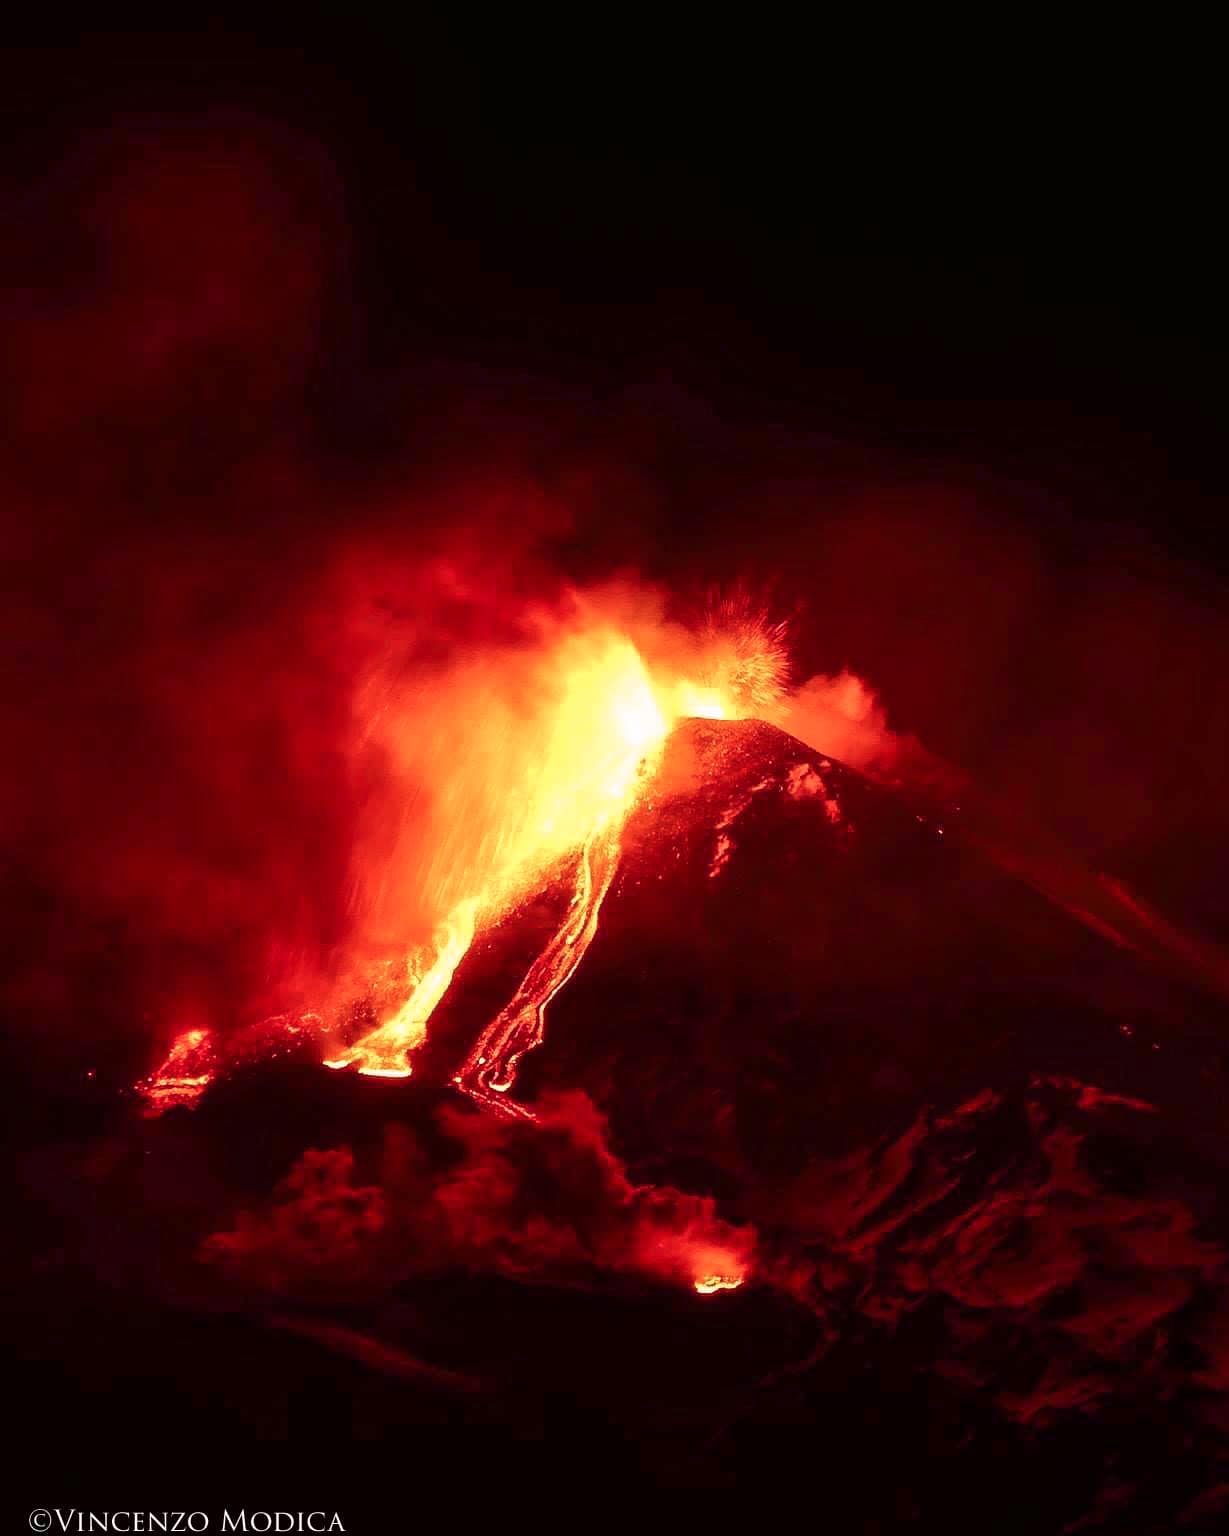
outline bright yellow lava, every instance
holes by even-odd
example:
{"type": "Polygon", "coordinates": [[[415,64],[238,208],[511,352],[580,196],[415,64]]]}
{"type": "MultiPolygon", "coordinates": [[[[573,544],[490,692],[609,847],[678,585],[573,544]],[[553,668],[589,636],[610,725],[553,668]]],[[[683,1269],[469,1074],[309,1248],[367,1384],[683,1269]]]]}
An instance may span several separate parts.
{"type": "Polygon", "coordinates": [[[728,1291],[736,1289],[743,1283],[741,1276],[735,1277],[719,1275],[710,1275],[695,1279],[694,1288],[699,1294],[706,1295],[713,1294],[719,1291],[728,1291]]]}

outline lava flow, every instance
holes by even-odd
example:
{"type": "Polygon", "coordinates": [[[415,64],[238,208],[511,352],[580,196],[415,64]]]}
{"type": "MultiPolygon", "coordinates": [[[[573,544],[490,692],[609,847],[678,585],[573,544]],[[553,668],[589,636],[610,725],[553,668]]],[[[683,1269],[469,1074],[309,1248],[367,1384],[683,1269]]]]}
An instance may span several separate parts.
{"type": "Polygon", "coordinates": [[[182,1031],[174,1040],[166,1057],[157,1070],[137,1085],[137,1089],[146,1099],[148,1113],[156,1115],[175,1106],[195,1104],[213,1080],[217,1069],[214,1046],[210,1032],[197,1027],[182,1031]]]}
{"type": "Polygon", "coordinates": [[[476,900],[469,897],[456,905],[435,936],[435,958],[415,982],[409,997],[394,1015],[356,1045],[350,1053],[323,1063],[334,1070],[356,1065],[365,1076],[404,1077],[411,1075],[407,1055],[424,1041],[428,1021],[450,984],[457,966],[468,950],[474,937],[476,900]]]}
{"type": "MultiPolygon", "coordinates": [[[[359,988],[376,1023],[353,1039],[342,1024],[303,1014],[295,1027],[325,1034],[325,1066],[381,1077],[408,1077],[434,1014],[475,937],[541,887],[553,869],[573,866],[573,893],[563,919],[509,1001],[483,1032],[453,1079],[463,1092],[506,1113],[529,1114],[508,1097],[520,1058],[542,1040],[546,1008],[579,966],[597,930],[601,907],[619,866],[623,827],[674,723],[685,717],[733,718],[770,713],[782,694],[787,668],[784,629],[741,597],[712,607],[695,635],[610,620],[598,606],[580,598],[569,622],[541,621],[540,632],[513,661],[479,656],[454,668],[443,678],[407,687],[398,681],[361,696],[362,732],[379,736],[394,788],[404,778],[404,797],[356,850],[357,881],[386,931],[396,930],[402,909],[436,911],[432,937],[400,961],[369,969],[359,988]],[[420,796],[424,783],[432,793],[426,810],[420,796]]],[[[229,1058],[199,1064],[200,1038],[175,1040],[161,1066],[138,1086],[152,1112],[196,1100],[229,1058]]]]}
{"type": "MultiPolygon", "coordinates": [[[[359,981],[360,1007],[345,999],[329,1013],[268,1021],[215,1043],[199,1029],[176,1039],[162,1067],[139,1085],[150,1114],[196,1103],[215,1077],[253,1054],[270,1054],[297,1033],[323,1036],[325,1066],[373,1077],[405,1078],[461,963],[478,935],[570,870],[571,894],[562,918],[504,1007],[486,1025],[452,1078],[457,1088],[504,1121],[542,1122],[539,1113],[512,1097],[519,1063],[543,1040],[548,1007],[585,959],[621,861],[624,827],[654,773],[673,725],[685,717],[733,718],[772,709],[786,673],[782,631],[744,603],[726,607],[724,626],[711,617],[697,636],[647,634],[639,645],[627,631],[587,612],[510,669],[477,665],[437,685],[450,707],[424,711],[421,696],[382,694],[368,712],[384,748],[392,801],[404,782],[404,800],[362,837],[355,853],[360,889],[373,893],[369,907],[393,930],[401,912],[438,912],[432,937],[403,958],[378,961],[359,981]],[[355,1016],[375,1023],[348,1038],[355,1016]],[[428,804],[419,793],[424,782],[433,792],[428,804]]],[[[711,1213],[675,1209],[665,1191],[638,1190],[629,1183],[615,1190],[615,1204],[632,1210],[649,1200],[632,1247],[637,1267],[685,1280],[704,1297],[741,1286],[750,1265],[745,1241],[721,1243],[711,1213]]],[[[590,1154],[615,1167],[603,1146],[590,1154]]]]}
{"type": "Polygon", "coordinates": [[[561,858],[574,863],[573,894],[560,926],[526,974],[512,999],[485,1029],[453,1079],[464,1092],[503,1113],[529,1114],[508,1097],[520,1059],[543,1039],[546,1008],[577,969],[597,930],[601,907],[618,868],[623,827],[674,723],[688,714],[727,718],[770,708],[780,694],[787,666],[783,630],[741,598],[712,609],[680,658],[677,644],[651,664],[629,634],[593,618],[547,644],[536,679],[538,698],[529,708],[532,737],[526,734],[524,710],[501,738],[498,727],[481,733],[466,762],[479,766],[478,804],[469,807],[470,781],[458,785],[453,815],[442,829],[440,854],[457,851],[451,862],[432,851],[427,881],[455,896],[429,947],[411,957],[411,993],[395,1011],[347,1048],[329,1055],[325,1065],[381,1076],[410,1076],[410,1059],[476,934],[534,890],[561,858]],[[460,823],[470,809],[482,835],[474,840],[460,823]]]}
{"type": "MultiPolygon", "coordinates": [[[[396,1012],[326,1064],[334,1069],[352,1066],[365,1075],[409,1076],[410,1054],[423,1042],[430,1019],[481,924],[490,922],[532,890],[559,856],[577,856],[576,890],[561,928],[532,967],[513,1000],[490,1027],[458,1081],[480,1096],[510,1088],[517,1058],[541,1038],[541,1016],[547,1002],[573,972],[594,934],[602,901],[618,864],[620,828],[634,802],[644,766],[665,739],[671,718],[637,648],[625,637],[608,632],[570,638],[560,647],[561,683],[542,742],[528,744],[523,772],[501,787],[486,782],[488,830],[480,850],[484,861],[465,873],[462,894],[438,929],[428,955],[414,957],[412,992],[396,1012]]],[[[449,837],[459,841],[459,829],[448,827],[449,837]]]]}
{"type": "MultiPolygon", "coordinates": [[[[137,1085],[150,1114],[195,1103],[213,1081],[244,1061],[277,1053],[315,1035],[325,1065],[370,1076],[404,1078],[475,939],[571,871],[571,898],[557,929],[453,1073],[456,1086],[491,1109],[533,1117],[511,1094],[519,1062],[543,1040],[546,1012],[589,950],[620,862],[623,831],[674,725],[686,717],[765,720],[871,776],[894,780],[908,765],[923,782],[943,769],[913,741],[890,733],[871,692],[851,674],[815,678],[790,692],[784,628],[743,597],[714,605],[695,632],[666,624],[624,594],[574,594],[561,611],[529,616],[516,645],[470,649],[431,669],[392,663],[360,673],[354,692],[356,750],[374,750],[379,770],[353,845],[354,943],[341,981],[318,1013],[287,1012],[241,1029],[181,1029],[158,1068],[137,1085]],[[407,949],[405,938],[430,935],[407,949]]],[[[1223,992],[1228,969],[1126,894],[1050,850],[1037,857],[1037,840],[973,802],[968,818],[972,839],[1103,936],[1163,958],[1223,992]]],[[[729,852],[728,826],[745,808],[741,790],[718,821],[710,875],[719,876],[729,852]]]]}
{"type": "Polygon", "coordinates": [[[597,829],[586,843],[580,855],[577,884],[566,919],[529,970],[510,1003],[483,1032],[454,1081],[475,1100],[505,1112],[528,1113],[507,1099],[521,1057],[543,1040],[547,1005],[573,975],[596,933],[601,906],[613,879],[619,861],[622,814],[615,813],[597,829]]]}

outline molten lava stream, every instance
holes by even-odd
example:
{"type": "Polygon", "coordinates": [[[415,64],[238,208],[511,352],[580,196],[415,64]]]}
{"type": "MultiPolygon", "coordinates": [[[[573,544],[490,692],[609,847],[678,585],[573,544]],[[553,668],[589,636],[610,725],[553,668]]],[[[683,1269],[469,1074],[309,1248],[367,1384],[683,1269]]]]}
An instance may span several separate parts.
{"type": "Polygon", "coordinates": [[[596,933],[601,907],[613,879],[620,857],[623,814],[615,814],[594,831],[583,846],[578,866],[576,890],[562,925],[529,970],[511,1001],[483,1032],[453,1081],[480,1104],[506,1114],[534,1118],[532,1111],[506,1097],[513,1084],[521,1057],[543,1041],[546,1007],[576,972],[596,933]]]}
{"type": "Polygon", "coordinates": [[[415,986],[410,996],[394,1016],[362,1038],[343,1055],[324,1062],[327,1067],[339,1069],[354,1065],[363,1076],[406,1077],[412,1075],[408,1055],[425,1040],[428,1021],[447,990],[457,967],[471,945],[474,936],[478,903],[468,898],[454,908],[436,934],[436,958],[415,986]]]}

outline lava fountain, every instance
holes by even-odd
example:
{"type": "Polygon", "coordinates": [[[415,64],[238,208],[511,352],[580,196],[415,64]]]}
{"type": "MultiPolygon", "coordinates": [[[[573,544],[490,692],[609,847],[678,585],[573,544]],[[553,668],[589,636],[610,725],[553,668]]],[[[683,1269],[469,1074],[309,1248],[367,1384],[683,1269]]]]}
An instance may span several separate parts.
{"type": "MultiPolygon", "coordinates": [[[[614,621],[599,604],[579,596],[569,620],[542,619],[531,643],[512,656],[470,655],[435,679],[366,680],[357,695],[363,733],[379,738],[393,786],[406,786],[394,814],[376,818],[356,857],[369,908],[386,931],[416,924],[405,913],[436,912],[430,939],[413,947],[399,964],[368,967],[358,986],[376,1014],[376,1023],[350,1040],[324,1016],[304,1015],[326,1040],[325,1066],[369,1076],[404,1078],[473,939],[536,891],[559,868],[571,869],[572,896],[561,921],[507,1004],[481,1034],[453,1079],[466,1094],[504,1114],[532,1115],[509,1097],[519,1061],[543,1039],[547,1006],[578,968],[597,931],[601,908],[619,867],[623,829],[675,723],[684,717],[735,718],[771,715],[784,689],[788,664],[784,629],[742,596],[711,604],[696,632],[614,621]]],[[[228,1064],[224,1042],[212,1040],[210,1070],[196,1070],[207,1033],[175,1041],[161,1066],[139,1085],[150,1112],[193,1101],[228,1064]]]]}
{"type": "Polygon", "coordinates": [[[667,735],[671,718],[639,652],[625,635],[602,633],[570,637],[558,657],[562,685],[539,745],[526,753],[522,771],[501,784],[490,783],[485,813],[492,819],[484,860],[467,872],[462,892],[435,934],[431,954],[413,958],[418,980],[396,1012],[326,1065],[336,1068],[352,1066],[366,1075],[409,1076],[410,1055],[426,1038],[427,1025],[478,930],[524,896],[560,856],[576,856],[575,890],[565,919],[508,1006],[482,1037],[487,1043],[457,1079],[474,1093],[507,1092],[520,1055],[540,1038],[542,1010],[579,963],[595,932],[600,908],[618,862],[620,832],[646,768],[667,735]]]}

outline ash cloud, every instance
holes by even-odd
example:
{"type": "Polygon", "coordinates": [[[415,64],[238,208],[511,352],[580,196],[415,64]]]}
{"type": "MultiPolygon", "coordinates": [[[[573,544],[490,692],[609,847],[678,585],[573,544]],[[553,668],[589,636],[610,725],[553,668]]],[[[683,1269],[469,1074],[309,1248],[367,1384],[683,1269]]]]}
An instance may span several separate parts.
{"type": "Polygon", "coordinates": [[[817,675],[807,680],[783,702],[779,722],[783,728],[813,748],[840,760],[879,781],[954,793],[962,782],[959,771],[930,754],[915,734],[899,734],[890,728],[885,707],[865,682],[847,669],[835,676],[817,675]]]}

